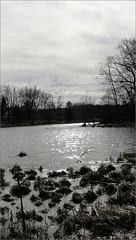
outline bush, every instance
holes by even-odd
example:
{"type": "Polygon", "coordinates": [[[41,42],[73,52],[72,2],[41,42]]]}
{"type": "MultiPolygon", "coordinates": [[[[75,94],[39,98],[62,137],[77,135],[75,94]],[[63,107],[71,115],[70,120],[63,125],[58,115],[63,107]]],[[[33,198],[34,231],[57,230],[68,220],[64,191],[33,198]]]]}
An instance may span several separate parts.
{"type": "Polygon", "coordinates": [[[53,171],[48,173],[49,177],[54,178],[55,177],[59,177],[67,175],[68,174],[64,171],[58,172],[60,171],[53,171]]]}
{"type": "Polygon", "coordinates": [[[105,175],[114,170],[115,170],[115,167],[111,164],[107,165],[105,164],[101,164],[97,171],[99,175],[105,175]]]}
{"type": "Polygon", "coordinates": [[[39,194],[39,197],[44,200],[49,199],[52,197],[52,193],[43,189],[42,189],[39,194]]]}
{"type": "Polygon", "coordinates": [[[114,194],[117,190],[113,184],[108,184],[105,189],[107,194],[110,195],[114,194]]]}
{"type": "Polygon", "coordinates": [[[20,188],[18,185],[14,185],[13,187],[12,185],[11,191],[10,191],[12,195],[16,196],[17,197],[24,196],[22,195],[27,195],[32,191],[25,185],[20,185],[20,188]]]}
{"type": "Polygon", "coordinates": [[[59,182],[60,186],[65,186],[70,187],[71,183],[65,178],[63,179],[59,182]]]}
{"type": "Polygon", "coordinates": [[[53,192],[52,195],[52,202],[54,203],[58,203],[62,200],[59,199],[63,196],[62,195],[56,192],[53,192]]]}
{"type": "Polygon", "coordinates": [[[89,167],[85,166],[82,166],[79,171],[80,176],[81,175],[84,175],[89,172],[92,171],[89,167]]]}
{"type": "Polygon", "coordinates": [[[28,171],[25,171],[25,174],[32,175],[30,174],[34,175],[37,175],[37,172],[34,170],[32,169],[28,171]]]}
{"type": "Polygon", "coordinates": [[[72,191],[69,187],[65,186],[61,186],[60,188],[56,190],[57,193],[66,194],[70,194],[72,191]]]}
{"type": "Polygon", "coordinates": [[[34,202],[38,201],[40,199],[38,197],[33,194],[30,198],[31,201],[34,202]]]}
{"type": "Polygon", "coordinates": [[[72,196],[72,201],[77,204],[82,202],[83,198],[81,194],[76,192],[74,192],[72,196]]]}
{"type": "Polygon", "coordinates": [[[89,191],[84,194],[84,199],[89,203],[90,203],[94,202],[97,198],[98,197],[93,191],[87,190],[89,191]]]}
{"type": "Polygon", "coordinates": [[[21,167],[19,165],[15,164],[12,168],[11,170],[10,168],[10,170],[13,175],[17,172],[22,171],[21,167]]]}

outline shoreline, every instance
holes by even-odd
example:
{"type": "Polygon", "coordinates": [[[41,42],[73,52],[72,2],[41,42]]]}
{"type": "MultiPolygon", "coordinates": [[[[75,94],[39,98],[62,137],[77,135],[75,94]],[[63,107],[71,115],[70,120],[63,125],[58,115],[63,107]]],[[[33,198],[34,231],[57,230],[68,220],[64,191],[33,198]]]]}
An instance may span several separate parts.
{"type": "MultiPolygon", "coordinates": [[[[4,128],[17,127],[23,127],[38,126],[54,125],[69,124],[78,124],[79,122],[79,126],[82,126],[83,122],[84,121],[77,121],[75,122],[68,122],[70,123],[64,122],[53,122],[49,124],[50,123],[36,123],[32,124],[28,123],[24,124],[0,124],[0,128],[4,128]]],[[[136,129],[135,128],[136,122],[114,122],[112,123],[108,122],[110,123],[99,122],[96,127],[120,127],[118,128],[122,127],[126,127],[126,128],[128,127],[136,129]]],[[[86,122],[87,124],[89,123],[87,122],[86,122]]],[[[99,121],[94,121],[97,122],[99,121]]]]}
{"type": "Polygon", "coordinates": [[[0,189],[0,197],[2,201],[1,214],[0,219],[6,234],[4,239],[8,239],[9,234],[11,238],[18,239],[22,237],[24,239],[32,239],[32,235],[37,239],[36,237],[42,226],[41,236],[45,235],[49,237],[43,239],[64,239],[84,239],[95,239],[98,237],[107,237],[104,239],[109,239],[110,236],[115,236],[117,240],[119,236],[125,236],[132,240],[135,233],[134,228],[135,220],[134,216],[135,206],[135,198],[134,194],[135,180],[134,176],[135,170],[135,153],[122,153],[117,159],[106,164],[101,164],[98,169],[94,170],[87,166],[81,166],[80,169],[74,169],[70,168],[65,171],[52,171],[45,175],[44,176],[42,168],[38,170],[23,171],[18,165],[13,166],[10,172],[3,172],[3,183],[0,189]],[[23,201],[25,221],[26,226],[25,233],[22,232],[22,219],[20,201],[21,196],[23,201]],[[19,181],[22,187],[22,195],[19,195],[17,184],[17,173],[22,174],[22,180],[20,175],[19,181]],[[14,219],[14,225],[11,221],[11,212],[14,219]],[[31,227],[31,226],[35,227],[35,234],[31,227]],[[10,223],[11,229],[6,228],[10,223]],[[17,231],[16,227],[18,223],[19,228],[17,231]],[[124,218],[127,223],[122,222],[124,218]],[[8,185],[7,181],[11,183],[8,185]]]}

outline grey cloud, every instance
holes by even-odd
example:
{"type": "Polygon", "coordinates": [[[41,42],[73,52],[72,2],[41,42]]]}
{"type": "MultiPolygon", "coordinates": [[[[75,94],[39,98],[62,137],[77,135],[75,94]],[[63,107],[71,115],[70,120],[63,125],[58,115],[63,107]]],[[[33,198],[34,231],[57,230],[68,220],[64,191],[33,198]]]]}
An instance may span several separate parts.
{"type": "Polygon", "coordinates": [[[87,94],[98,97],[102,96],[99,85],[95,78],[98,74],[96,66],[98,62],[102,60],[107,56],[115,54],[115,46],[125,37],[133,37],[134,33],[134,2],[122,1],[117,3],[114,1],[78,1],[46,1],[2,1],[2,52],[1,56],[2,60],[2,73],[1,84],[13,84],[21,86],[25,84],[32,85],[36,85],[55,96],[60,92],[67,101],[70,96],[73,101],[77,101],[79,97],[87,94]]]}

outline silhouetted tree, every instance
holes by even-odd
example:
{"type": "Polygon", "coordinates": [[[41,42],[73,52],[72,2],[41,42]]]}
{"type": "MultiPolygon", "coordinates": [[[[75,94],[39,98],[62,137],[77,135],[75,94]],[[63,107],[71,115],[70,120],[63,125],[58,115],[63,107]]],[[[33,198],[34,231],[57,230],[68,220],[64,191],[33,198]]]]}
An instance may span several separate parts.
{"type": "Polygon", "coordinates": [[[52,109],[55,109],[55,105],[53,96],[50,94],[48,95],[47,104],[47,110],[48,122],[50,125],[51,121],[51,115],[52,109]]]}
{"type": "Polygon", "coordinates": [[[69,100],[66,104],[65,109],[65,120],[68,122],[72,121],[73,117],[72,104],[69,100]]]}
{"type": "Polygon", "coordinates": [[[135,87],[136,65],[136,39],[124,39],[117,47],[118,54],[114,56],[107,57],[105,61],[99,64],[98,69],[99,69],[99,73],[102,77],[104,79],[103,83],[106,88],[108,89],[108,93],[111,95],[117,110],[117,117],[118,121],[120,118],[119,109],[119,105],[122,104],[130,104],[131,106],[132,112],[134,112],[135,94],[135,87]]]}
{"type": "Polygon", "coordinates": [[[2,97],[1,104],[1,117],[2,119],[0,120],[4,120],[6,116],[5,115],[7,111],[7,104],[5,98],[6,97],[2,97]]]}
{"type": "Polygon", "coordinates": [[[63,104],[63,100],[61,96],[59,96],[58,98],[57,96],[56,102],[57,116],[57,121],[58,123],[61,117],[61,109],[63,104]]]}
{"type": "Polygon", "coordinates": [[[9,123],[12,119],[13,122],[15,120],[14,111],[13,111],[15,106],[18,104],[18,89],[15,87],[8,85],[3,85],[1,88],[1,96],[4,97],[7,105],[8,121],[9,123]]]}

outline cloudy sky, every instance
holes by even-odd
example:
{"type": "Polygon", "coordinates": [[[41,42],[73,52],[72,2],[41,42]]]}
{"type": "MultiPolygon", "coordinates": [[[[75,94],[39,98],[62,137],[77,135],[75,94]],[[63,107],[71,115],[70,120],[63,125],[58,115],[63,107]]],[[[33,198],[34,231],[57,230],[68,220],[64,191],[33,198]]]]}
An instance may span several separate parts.
{"type": "Polygon", "coordinates": [[[62,96],[65,102],[69,100],[72,102],[79,102],[81,98],[87,95],[99,100],[103,93],[99,81],[97,81],[98,73],[96,65],[108,56],[116,54],[115,47],[125,38],[129,39],[135,37],[135,1],[127,0],[129,1],[92,1],[66,1],[62,0],[52,1],[42,1],[38,0],[32,1],[11,1],[1,0],[1,68],[2,72],[1,77],[1,84],[8,84],[16,86],[36,86],[46,92],[50,93],[55,97],[62,96]]]}

